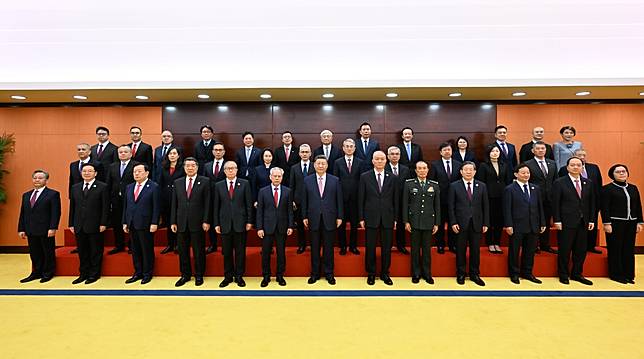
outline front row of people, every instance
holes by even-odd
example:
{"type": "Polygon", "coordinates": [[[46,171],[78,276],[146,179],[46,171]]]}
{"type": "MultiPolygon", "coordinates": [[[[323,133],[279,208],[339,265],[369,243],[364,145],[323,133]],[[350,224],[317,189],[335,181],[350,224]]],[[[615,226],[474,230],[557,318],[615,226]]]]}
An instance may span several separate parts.
{"type": "MultiPolygon", "coordinates": [[[[260,190],[257,196],[256,219],[249,181],[237,177],[237,164],[230,160],[223,165],[224,179],[215,183],[205,176],[198,175],[198,161],[189,156],[182,162],[185,175],[174,180],[168,222],[170,231],[176,234],[181,275],[175,286],[182,286],[194,277],[196,286],[203,285],[205,272],[205,234],[212,228],[221,235],[224,260],[224,278],[219,287],[225,287],[234,282],[244,288],[246,234],[256,222],[257,236],[262,239],[262,287],[266,287],[271,279],[270,257],[275,245],[277,258],[276,280],[281,287],[285,285],[285,240],[295,229],[293,192],[281,183],[284,171],[278,167],[270,169],[270,184],[260,190]],[[190,247],[194,257],[194,273],[190,260],[190,247]]],[[[431,272],[431,241],[442,222],[440,185],[428,179],[429,166],[423,161],[417,162],[415,178],[407,180],[401,188],[395,178],[385,170],[387,160],[384,152],[376,151],[372,158],[373,169],[360,175],[357,197],[359,226],[365,229],[367,284],[373,285],[377,276],[387,285],[394,284],[389,275],[393,231],[401,224],[411,236],[411,275],[413,284],[422,280],[434,284],[431,272]],[[376,269],[376,249],[379,237],[381,246],[381,267],[376,269]]],[[[582,274],[586,251],[586,232],[594,228],[594,184],[581,176],[582,160],[573,156],[567,162],[567,175],[556,180],[552,192],[552,208],[555,228],[559,230],[558,274],[560,282],[567,285],[570,280],[592,285],[582,274]]],[[[323,274],[328,284],[335,285],[333,245],[338,227],[345,223],[345,200],[339,178],[327,173],[328,164],[325,155],[315,156],[313,174],[304,177],[304,193],[298,206],[303,225],[311,232],[311,271],[308,283],[313,285],[323,274]]],[[[533,274],[534,256],[540,235],[547,227],[541,189],[530,181],[530,167],[521,163],[514,170],[515,181],[503,190],[503,223],[509,238],[508,270],[511,281],[518,284],[522,278],[535,283],[542,283],[533,274]]],[[[459,168],[462,178],[449,184],[447,200],[449,226],[456,235],[456,277],[458,284],[464,284],[466,276],[480,287],[486,285],[479,275],[480,239],[490,226],[490,209],[486,184],[475,179],[476,165],[466,160],[459,168]],[[469,245],[469,268],[466,267],[466,252],[469,245]]],[[[615,165],[608,171],[612,182],[602,188],[602,216],[607,239],[610,278],[621,283],[634,283],[634,242],[636,233],[644,229],[640,196],[636,186],[628,183],[628,168],[624,165],[615,165]]],[[[96,179],[96,169],[92,163],[85,163],[81,170],[83,181],[73,186],[70,195],[69,228],[77,236],[81,275],[72,283],[93,283],[100,277],[103,249],[103,233],[109,224],[110,196],[108,187],[96,179]]],[[[132,167],[134,182],[123,189],[122,230],[130,234],[134,274],[125,283],[147,283],[152,279],[154,264],[154,233],[158,228],[162,210],[161,188],[148,178],[148,165],[135,163],[132,167]]],[[[60,194],[47,187],[48,173],[37,169],[32,176],[34,189],[24,193],[18,226],[19,237],[28,239],[33,272],[20,282],[49,281],[55,274],[54,238],[60,217],[60,194]]]]}

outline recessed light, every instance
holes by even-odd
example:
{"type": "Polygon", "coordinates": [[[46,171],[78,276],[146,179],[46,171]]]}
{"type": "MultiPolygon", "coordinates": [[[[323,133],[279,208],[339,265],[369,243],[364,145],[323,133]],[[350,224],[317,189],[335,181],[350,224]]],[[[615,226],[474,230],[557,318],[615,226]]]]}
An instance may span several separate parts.
{"type": "Polygon", "coordinates": [[[78,95],[74,95],[73,98],[79,100],[87,100],[87,97],[86,96],[78,95]]]}
{"type": "Polygon", "coordinates": [[[196,96],[200,99],[209,99],[210,97],[209,95],[205,94],[199,94],[196,96]]]}
{"type": "Polygon", "coordinates": [[[520,92],[516,92],[512,93],[512,96],[517,97],[525,96],[526,94],[526,92],[524,92],[518,91],[520,92]]]}
{"type": "Polygon", "coordinates": [[[398,97],[398,94],[396,93],[390,92],[392,93],[388,93],[387,92],[386,97],[392,98],[394,98],[398,97]]]}
{"type": "Polygon", "coordinates": [[[265,93],[264,94],[260,94],[260,98],[265,99],[269,99],[273,97],[269,94],[265,93]]]}
{"type": "Polygon", "coordinates": [[[26,100],[27,98],[27,97],[19,95],[12,95],[11,98],[15,100],[26,100]]]}
{"type": "Polygon", "coordinates": [[[281,108],[277,105],[273,105],[272,107],[273,111],[277,111],[281,108]]]}
{"type": "Polygon", "coordinates": [[[333,106],[331,105],[330,105],[326,104],[328,105],[323,105],[323,107],[322,107],[324,111],[331,111],[333,110],[333,106]]]}
{"type": "Polygon", "coordinates": [[[485,104],[481,105],[481,108],[484,109],[492,109],[493,107],[493,105],[491,104],[485,104]]]}
{"type": "Polygon", "coordinates": [[[462,96],[462,93],[458,92],[453,92],[455,93],[451,93],[447,96],[452,97],[458,97],[462,96]]]}
{"type": "Polygon", "coordinates": [[[640,92],[639,94],[640,96],[644,96],[644,92],[640,92]]]}
{"type": "Polygon", "coordinates": [[[334,98],[335,95],[332,93],[325,93],[321,96],[324,98],[334,98]]]}
{"type": "Polygon", "coordinates": [[[434,111],[439,109],[440,107],[440,105],[438,104],[431,104],[429,107],[430,110],[434,110],[434,111]]]}
{"type": "Polygon", "coordinates": [[[136,95],[135,98],[141,100],[148,100],[149,98],[148,96],[142,95],[136,95]]]}
{"type": "Polygon", "coordinates": [[[224,105],[220,105],[216,108],[218,108],[218,110],[223,112],[228,111],[228,106],[224,105]]]}
{"type": "Polygon", "coordinates": [[[176,107],[174,106],[167,106],[164,108],[168,111],[176,111],[176,107]]]}
{"type": "Polygon", "coordinates": [[[577,91],[576,96],[586,96],[591,94],[591,92],[589,91],[580,91],[582,92],[578,92],[577,91]]]}
{"type": "Polygon", "coordinates": [[[379,111],[383,111],[385,108],[385,106],[380,104],[381,105],[376,105],[376,109],[379,111]]]}

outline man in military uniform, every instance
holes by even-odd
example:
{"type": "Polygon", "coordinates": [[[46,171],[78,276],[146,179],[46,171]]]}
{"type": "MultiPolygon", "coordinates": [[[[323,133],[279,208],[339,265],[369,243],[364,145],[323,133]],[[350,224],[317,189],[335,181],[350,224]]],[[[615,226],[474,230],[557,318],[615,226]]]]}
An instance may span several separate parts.
{"type": "Polygon", "coordinates": [[[419,283],[421,276],[428,284],[434,284],[431,272],[431,243],[432,235],[438,231],[438,226],[441,222],[440,191],[438,182],[427,179],[429,169],[427,163],[419,160],[416,165],[417,178],[406,180],[402,200],[402,217],[406,230],[411,233],[411,259],[412,283],[419,283]]]}

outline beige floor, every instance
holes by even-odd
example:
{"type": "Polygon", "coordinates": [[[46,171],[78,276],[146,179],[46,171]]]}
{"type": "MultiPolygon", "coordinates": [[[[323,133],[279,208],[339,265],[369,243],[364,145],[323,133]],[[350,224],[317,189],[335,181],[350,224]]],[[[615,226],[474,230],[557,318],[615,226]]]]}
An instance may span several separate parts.
{"type": "MultiPolygon", "coordinates": [[[[0,296],[0,358],[247,358],[408,358],[644,358],[641,341],[644,330],[644,297],[630,298],[471,297],[438,296],[428,297],[261,297],[237,296],[215,297],[178,296],[0,296]]],[[[27,255],[0,255],[0,289],[155,289],[174,290],[173,284],[176,278],[156,278],[147,286],[122,284],[125,278],[105,277],[93,285],[71,286],[72,277],[59,277],[46,284],[34,283],[20,285],[17,280],[28,273],[29,264],[27,255]]],[[[504,278],[487,278],[486,290],[536,290],[643,291],[644,271],[640,270],[635,285],[620,285],[601,278],[594,279],[596,285],[591,288],[574,283],[566,289],[553,278],[546,278],[542,286],[525,283],[517,287],[504,278]]],[[[283,290],[304,289],[329,290],[355,289],[368,290],[363,278],[338,278],[338,285],[332,288],[323,282],[310,287],[304,278],[287,278],[289,285],[283,290]]],[[[411,284],[408,278],[395,278],[392,290],[405,289],[456,290],[475,291],[480,289],[468,282],[465,287],[457,286],[453,278],[438,278],[435,286],[411,284]]],[[[220,278],[206,278],[204,289],[216,290],[220,278]]],[[[247,278],[248,289],[260,289],[257,278],[247,278]]],[[[644,268],[644,257],[638,257],[638,268],[644,268]]],[[[378,282],[374,289],[390,289],[378,282]]],[[[268,289],[281,289],[273,281],[268,289]]],[[[195,289],[191,282],[184,289],[195,289]]]]}

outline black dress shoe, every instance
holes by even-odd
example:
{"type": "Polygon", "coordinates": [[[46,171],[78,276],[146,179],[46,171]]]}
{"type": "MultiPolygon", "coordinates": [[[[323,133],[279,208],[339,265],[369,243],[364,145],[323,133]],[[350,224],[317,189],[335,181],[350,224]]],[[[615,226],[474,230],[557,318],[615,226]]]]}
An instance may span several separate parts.
{"type": "Polygon", "coordinates": [[[142,277],[140,276],[135,275],[125,281],[126,284],[134,283],[135,282],[142,279],[142,277]]]}
{"type": "Polygon", "coordinates": [[[477,275],[478,276],[471,276],[470,279],[471,281],[480,286],[485,286],[485,282],[477,275]]]}
{"type": "Polygon", "coordinates": [[[282,276],[278,276],[276,279],[276,280],[280,286],[286,286],[286,282],[284,278],[282,276]]]}
{"type": "Polygon", "coordinates": [[[568,278],[560,277],[559,279],[560,283],[567,285],[569,285],[569,280],[568,278]]]}
{"type": "Polygon", "coordinates": [[[542,281],[537,278],[533,275],[530,275],[526,276],[522,276],[522,278],[536,284],[542,284],[542,281]]]}
{"type": "Polygon", "coordinates": [[[203,285],[204,281],[203,277],[196,277],[195,280],[195,286],[199,286],[203,285]]]}
{"type": "Polygon", "coordinates": [[[212,246],[208,246],[206,249],[205,253],[208,254],[216,252],[216,247],[212,246]]]}
{"type": "Polygon", "coordinates": [[[238,287],[245,287],[246,285],[246,284],[243,278],[241,276],[237,278],[237,283],[238,287]]]}
{"type": "Polygon", "coordinates": [[[399,247],[397,248],[400,253],[407,255],[409,255],[409,251],[404,247],[399,247]]]}
{"type": "Polygon", "coordinates": [[[426,278],[425,277],[425,282],[432,285],[434,284],[434,280],[431,276],[426,278]]]}
{"type": "Polygon", "coordinates": [[[388,275],[381,275],[380,278],[386,285],[391,286],[393,285],[393,281],[391,279],[388,275]]]}
{"type": "Polygon", "coordinates": [[[297,252],[297,254],[301,254],[305,252],[305,247],[298,247],[296,254],[297,252]]]}
{"type": "Polygon", "coordinates": [[[593,247],[593,248],[588,250],[588,252],[594,253],[597,254],[603,254],[603,252],[593,247]]]}
{"type": "Polygon", "coordinates": [[[626,281],[630,284],[635,284],[635,283],[634,279],[628,279],[627,277],[626,281]]]}
{"type": "Polygon", "coordinates": [[[180,279],[175,283],[175,287],[179,287],[184,285],[185,284],[189,281],[190,281],[190,278],[184,277],[180,277],[180,279]]]}
{"type": "Polygon", "coordinates": [[[109,256],[123,251],[125,249],[121,247],[115,247],[113,248],[107,252],[109,256]]]}
{"type": "Polygon", "coordinates": [[[465,283],[465,277],[464,275],[461,275],[457,276],[457,283],[460,285],[464,285],[465,283]]]}
{"type": "Polygon", "coordinates": [[[312,284],[317,283],[315,282],[319,279],[315,276],[311,276],[308,280],[307,282],[308,284],[312,284]]]}
{"type": "Polygon", "coordinates": [[[270,277],[264,277],[260,284],[260,287],[267,287],[270,281],[270,277]]]}
{"type": "Polygon", "coordinates": [[[95,282],[100,278],[96,277],[89,277],[85,282],[86,286],[87,284],[91,284],[95,282]]]}
{"type": "Polygon", "coordinates": [[[361,254],[360,253],[360,251],[355,247],[351,247],[349,251],[354,254],[357,255],[361,254]]]}
{"type": "Polygon", "coordinates": [[[627,284],[629,283],[628,280],[627,280],[623,278],[609,278],[612,280],[619,283],[623,284],[627,284]]]}
{"type": "Polygon", "coordinates": [[[30,274],[30,275],[20,280],[20,283],[25,283],[33,281],[41,278],[41,276],[36,274],[30,274]]]}
{"type": "Polygon", "coordinates": [[[439,254],[444,254],[445,252],[445,251],[443,247],[439,247],[438,246],[437,251],[439,254]]]}
{"type": "Polygon", "coordinates": [[[540,254],[541,253],[541,249],[537,247],[535,250],[535,254],[540,254]]]}
{"type": "Polygon", "coordinates": [[[420,279],[420,277],[412,277],[412,283],[417,284],[419,283],[420,279]]]}
{"type": "Polygon", "coordinates": [[[72,281],[72,284],[77,285],[75,284],[79,284],[85,281],[87,278],[81,276],[72,281]]]}
{"type": "Polygon", "coordinates": [[[345,249],[344,247],[340,249],[339,254],[342,255],[346,255],[347,253],[346,247],[345,249]]]}
{"type": "Polygon", "coordinates": [[[231,278],[224,278],[224,279],[219,285],[220,288],[223,288],[229,285],[229,284],[233,282],[233,279],[231,278]]]}
{"type": "Polygon", "coordinates": [[[151,281],[152,277],[144,277],[141,281],[141,285],[142,285],[149,283],[151,281]]]}
{"type": "Polygon", "coordinates": [[[41,283],[45,283],[51,280],[54,277],[42,277],[39,282],[41,283]]]}
{"type": "Polygon", "coordinates": [[[587,285],[593,285],[593,282],[589,280],[582,276],[576,276],[570,278],[571,280],[576,281],[582,284],[587,285]]]}
{"type": "Polygon", "coordinates": [[[375,284],[375,276],[371,275],[369,275],[367,280],[367,284],[371,286],[375,284]]]}
{"type": "Polygon", "coordinates": [[[558,251],[554,249],[551,247],[545,247],[547,248],[542,248],[543,251],[554,254],[558,254],[558,251]]]}
{"type": "Polygon", "coordinates": [[[172,247],[169,246],[165,247],[162,251],[161,249],[160,254],[165,254],[171,251],[172,251],[172,247]]]}
{"type": "Polygon", "coordinates": [[[326,279],[328,283],[328,284],[333,285],[337,284],[336,283],[336,279],[331,275],[332,276],[327,276],[326,279]]]}
{"type": "Polygon", "coordinates": [[[453,253],[456,253],[456,248],[454,247],[449,247],[449,251],[453,253]]]}
{"type": "Polygon", "coordinates": [[[70,251],[71,254],[75,254],[78,253],[78,248],[75,248],[70,251]]]}
{"type": "Polygon", "coordinates": [[[516,284],[520,284],[520,281],[518,276],[511,276],[511,278],[510,278],[512,283],[516,284]]]}

